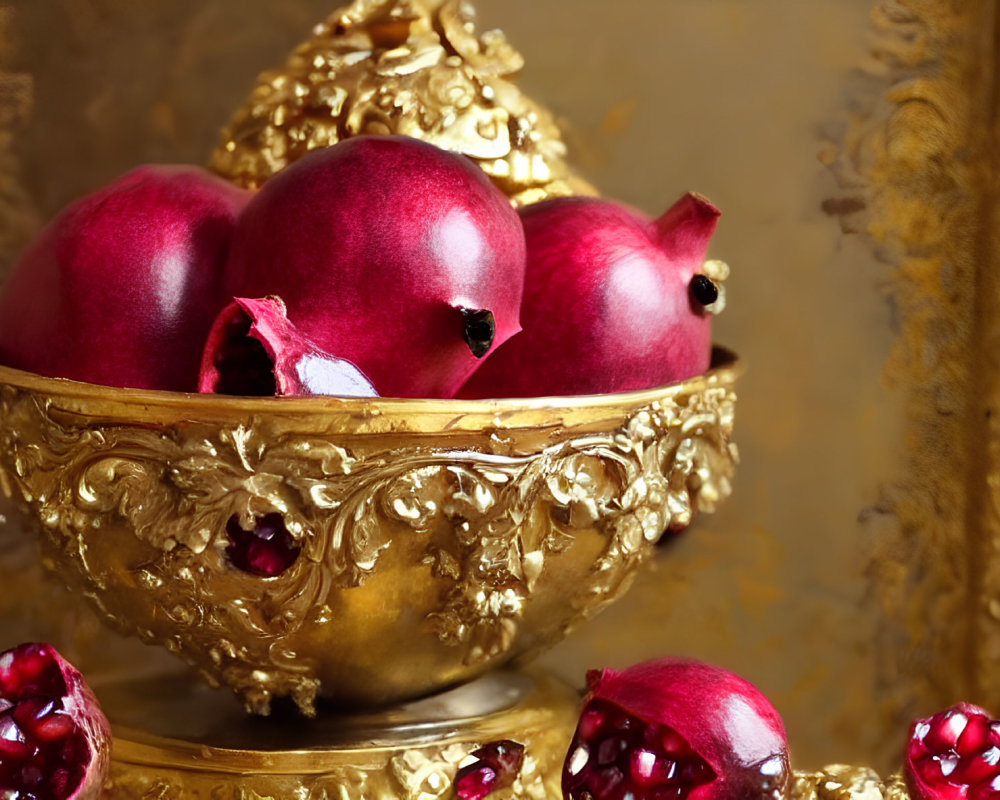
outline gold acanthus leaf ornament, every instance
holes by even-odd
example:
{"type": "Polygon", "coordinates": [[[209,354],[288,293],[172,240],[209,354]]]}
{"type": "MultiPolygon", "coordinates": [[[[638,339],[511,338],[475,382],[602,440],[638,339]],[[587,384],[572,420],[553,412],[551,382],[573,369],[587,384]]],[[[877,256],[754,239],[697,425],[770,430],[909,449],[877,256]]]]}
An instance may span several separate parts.
{"type": "Polygon", "coordinates": [[[815,772],[795,772],[789,800],[911,800],[903,776],[898,773],[885,780],[869,767],[839,764],[834,764],[815,772]]]}
{"type": "Polygon", "coordinates": [[[731,362],[689,382],[646,392],[544,401],[423,401],[317,398],[256,400],[105,389],[0,369],[0,486],[39,525],[51,564],[118,628],[170,648],[211,680],[234,688],[250,710],[266,714],[272,696],[291,696],[309,714],[317,692],[354,704],[377,704],[413,697],[468,679],[510,659],[552,644],[574,625],[618,597],[663,531],[687,526],[694,509],[710,510],[728,493],[736,454],[732,443],[734,366],[731,362]],[[261,577],[234,567],[227,555],[229,520],[251,529],[255,520],[278,513],[300,552],[289,569],[273,577],[261,577]]]}
{"type": "Polygon", "coordinates": [[[295,49],[283,67],[263,73],[247,101],[233,116],[209,162],[212,170],[244,187],[257,188],[276,172],[315,148],[331,145],[347,137],[365,134],[398,134],[414,137],[472,158],[518,206],[557,195],[595,194],[595,190],[568,167],[564,142],[551,113],[522,94],[509,77],[523,66],[523,59],[498,30],[477,34],[471,5],[462,0],[356,0],[314,28],[312,37],[295,49]]]}

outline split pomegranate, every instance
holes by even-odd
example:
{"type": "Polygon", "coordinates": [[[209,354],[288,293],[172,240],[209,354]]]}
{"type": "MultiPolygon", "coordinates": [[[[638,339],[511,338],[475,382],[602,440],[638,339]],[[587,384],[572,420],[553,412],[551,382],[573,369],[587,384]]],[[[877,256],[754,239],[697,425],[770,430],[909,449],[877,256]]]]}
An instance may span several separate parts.
{"type": "Polygon", "coordinates": [[[217,283],[235,218],[250,195],[199,168],[182,166],[146,166],[135,169],[103,189],[68,206],[40,234],[15,265],[0,295],[0,363],[52,377],[68,378],[113,386],[190,391],[195,390],[204,338],[222,302],[217,283]]]}
{"type": "Polygon", "coordinates": [[[198,390],[202,392],[257,396],[329,395],[344,396],[378,396],[370,382],[352,363],[325,353],[288,321],[284,304],[279,297],[257,299],[237,298],[219,314],[208,335],[203,355],[198,390]]]}
{"type": "Polygon", "coordinates": [[[718,287],[702,271],[704,256],[720,212],[708,201],[696,194],[686,194],[655,222],[616,202],[595,198],[573,197],[554,198],[521,209],[527,244],[527,267],[521,315],[522,331],[489,356],[459,393],[473,398],[606,393],[649,388],[691,377],[708,369],[711,349],[710,314],[706,309],[718,300],[718,287]]]}
{"type": "Polygon", "coordinates": [[[1000,796],[1000,721],[992,719],[986,710],[968,703],[960,703],[928,718],[914,720],[911,726],[906,754],[904,774],[911,795],[922,800],[994,800],[1000,796]]]}
{"type": "Polygon", "coordinates": [[[511,740],[500,740],[476,749],[470,754],[475,760],[458,770],[454,783],[456,794],[459,800],[479,800],[494,791],[508,787],[517,779],[524,759],[524,745],[511,740]]]}
{"type": "Polygon", "coordinates": [[[0,654],[0,796],[20,800],[86,800],[99,797],[107,774],[111,739],[109,727],[93,694],[78,671],[61,658],[54,648],[47,644],[27,643],[0,654]]]}
{"type": "Polygon", "coordinates": [[[563,796],[569,800],[663,800],[670,798],[697,800],[775,800],[782,797],[790,778],[786,737],[781,719],[766,698],[751,684],[726,670],[694,661],[665,659],[647,662],[619,672],[607,669],[588,673],[589,691],[563,770],[563,796]]]}
{"type": "Polygon", "coordinates": [[[399,136],[360,136],[309,153],[269,180],[240,215],[225,269],[225,290],[230,297],[281,296],[290,321],[322,350],[357,365],[382,396],[450,397],[475,369],[481,357],[516,332],[524,277],[524,236],[516,213],[505,197],[469,159],[417,140],[399,136]]]}

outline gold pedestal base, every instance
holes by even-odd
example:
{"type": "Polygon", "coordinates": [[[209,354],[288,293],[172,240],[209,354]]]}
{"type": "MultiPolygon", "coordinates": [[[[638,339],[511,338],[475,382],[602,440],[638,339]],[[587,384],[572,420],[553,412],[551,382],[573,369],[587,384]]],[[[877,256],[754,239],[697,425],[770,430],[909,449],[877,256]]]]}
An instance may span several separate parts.
{"type": "Polygon", "coordinates": [[[320,710],[315,719],[305,719],[291,709],[277,709],[272,718],[248,718],[229,694],[192,684],[189,676],[125,681],[97,687],[115,735],[110,776],[104,800],[198,798],[221,800],[259,798],[306,800],[432,800],[454,796],[453,779],[461,763],[479,746],[502,739],[512,739],[526,745],[521,774],[510,788],[497,792],[495,797],[540,800],[560,796],[561,767],[576,724],[579,695],[545,673],[501,671],[440,695],[375,713],[348,715],[320,710]]]}

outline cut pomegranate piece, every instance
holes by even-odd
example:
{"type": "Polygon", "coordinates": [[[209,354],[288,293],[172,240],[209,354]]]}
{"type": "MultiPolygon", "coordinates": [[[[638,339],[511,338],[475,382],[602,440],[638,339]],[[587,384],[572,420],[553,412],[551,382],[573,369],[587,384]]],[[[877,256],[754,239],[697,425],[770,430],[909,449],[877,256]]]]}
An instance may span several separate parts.
{"type": "Polygon", "coordinates": [[[775,800],[784,794],[790,777],[786,738],[780,717],[763,695],[748,682],[720,668],[692,661],[664,659],[643,663],[621,672],[606,670],[589,673],[590,691],[563,769],[563,796],[569,800],[666,800],[670,798],[697,800],[775,800]]]}
{"type": "Polygon", "coordinates": [[[225,265],[224,286],[229,297],[281,296],[291,322],[323,350],[358,366],[382,396],[451,397],[489,352],[519,330],[518,318],[524,279],[524,235],[519,218],[507,199],[471,160],[410,137],[385,135],[353,137],[309,153],[268,180],[240,214],[225,265]]]}
{"type": "Polygon", "coordinates": [[[109,726],[93,694],[78,671],[61,658],[49,644],[27,643],[0,654],[0,797],[16,800],[89,800],[100,795],[107,774],[111,740],[109,726]]]}
{"type": "Polygon", "coordinates": [[[456,794],[460,800],[479,800],[494,791],[510,786],[519,775],[524,756],[524,745],[511,740],[500,740],[488,744],[475,750],[470,754],[476,760],[458,770],[454,783],[456,794]]]}
{"type": "Polygon", "coordinates": [[[327,395],[372,397],[378,395],[369,380],[350,362],[327,353],[300,332],[287,318],[285,305],[278,296],[257,299],[237,298],[218,315],[208,334],[202,360],[198,387],[200,392],[250,396],[327,395]]]}
{"type": "Polygon", "coordinates": [[[1000,721],[993,720],[983,708],[967,703],[959,703],[928,718],[914,720],[910,728],[904,773],[909,790],[914,797],[923,800],[995,800],[1000,796],[1000,721]]]}
{"type": "Polygon", "coordinates": [[[229,540],[226,550],[227,557],[233,566],[244,571],[261,577],[272,578],[282,574],[293,565],[299,555],[300,549],[286,528],[281,514],[275,512],[256,519],[253,530],[247,531],[241,527],[238,516],[234,515],[228,520],[226,528],[229,540]]]}

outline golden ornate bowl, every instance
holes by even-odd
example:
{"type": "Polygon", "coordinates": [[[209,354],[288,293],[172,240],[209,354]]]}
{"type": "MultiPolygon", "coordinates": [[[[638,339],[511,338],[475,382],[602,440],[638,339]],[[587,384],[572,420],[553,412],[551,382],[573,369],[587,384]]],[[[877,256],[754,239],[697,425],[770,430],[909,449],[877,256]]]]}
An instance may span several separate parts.
{"type": "Polygon", "coordinates": [[[664,530],[684,528],[695,510],[710,510],[728,493],[737,451],[731,441],[737,360],[718,348],[709,373],[680,383],[645,391],[597,396],[469,401],[449,400],[306,398],[241,398],[106,388],[0,368],[0,487],[43,533],[46,562],[120,630],[168,647],[213,682],[233,688],[250,711],[267,714],[272,696],[291,696],[305,713],[312,714],[317,693],[344,705],[373,706],[413,698],[456,684],[551,645],[580,621],[618,597],[664,530]],[[261,577],[233,567],[227,556],[227,523],[234,517],[244,526],[277,512],[300,549],[292,566],[276,577],[261,577]]]}

